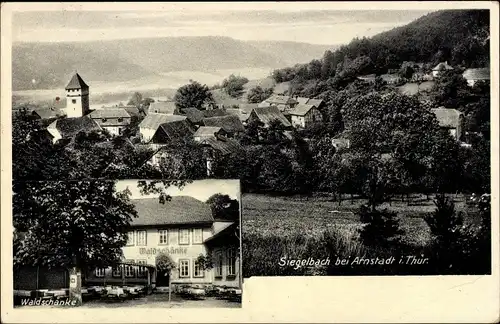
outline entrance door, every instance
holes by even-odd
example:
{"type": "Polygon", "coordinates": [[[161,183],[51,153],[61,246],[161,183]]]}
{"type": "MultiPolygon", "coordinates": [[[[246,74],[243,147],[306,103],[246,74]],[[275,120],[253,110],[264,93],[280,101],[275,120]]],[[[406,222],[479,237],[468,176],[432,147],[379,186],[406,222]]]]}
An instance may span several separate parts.
{"type": "Polygon", "coordinates": [[[164,271],[160,271],[157,273],[156,282],[156,287],[168,287],[169,285],[169,274],[164,271]]]}

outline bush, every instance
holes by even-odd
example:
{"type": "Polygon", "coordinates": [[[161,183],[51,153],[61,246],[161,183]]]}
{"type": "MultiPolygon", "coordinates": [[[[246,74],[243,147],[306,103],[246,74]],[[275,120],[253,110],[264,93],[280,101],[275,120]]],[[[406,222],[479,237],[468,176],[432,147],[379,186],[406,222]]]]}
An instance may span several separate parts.
{"type": "Polygon", "coordinates": [[[368,247],[389,247],[390,245],[399,244],[401,235],[405,232],[400,229],[399,220],[397,217],[397,213],[389,211],[385,209],[381,211],[370,209],[363,204],[358,211],[358,215],[360,216],[360,220],[364,225],[359,231],[361,241],[368,247]]]}

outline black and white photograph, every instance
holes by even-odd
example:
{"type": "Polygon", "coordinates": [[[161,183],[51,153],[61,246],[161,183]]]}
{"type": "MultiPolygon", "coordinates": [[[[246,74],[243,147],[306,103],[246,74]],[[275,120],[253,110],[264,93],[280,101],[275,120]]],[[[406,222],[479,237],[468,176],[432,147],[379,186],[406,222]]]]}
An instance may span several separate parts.
{"type": "Polygon", "coordinates": [[[14,303],[16,307],[46,306],[57,307],[81,306],[86,308],[107,307],[159,307],[166,308],[205,307],[241,307],[242,285],[240,247],[240,189],[238,180],[169,181],[165,180],[87,180],[83,181],[49,181],[27,182],[15,186],[13,203],[14,237],[14,303]]]}
{"type": "MultiPolygon", "coordinates": [[[[11,45],[8,57],[11,86],[7,95],[3,74],[2,113],[11,123],[1,129],[12,159],[2,170],[2,183],[12,181],[2,203],[11,205],[13,237],[1,246],[12,253],[13,301],[15,311],[40,307],[83,309],[92,308],[238,308],[254,305],[279,291],[287,298],[276,298],[278,304],[300,300],[288,296],[285,287],[300,287],[302,280],[335,280],[336,289],[350,280],[425,278],[497,275],[498,189],[495,184],[498,166],[497,111],[497,66],[498,24],[490,8],[420,4],[368,5],[327,2],[266,2],[190,3],[54,4],[47,7],[9,6],[11,30],[2,32],[2,43],[11,45]],[[283,280],[284,290],[258,290],[259,280],[283,280]],[[12,110],[3,109],[5,97],[12,110]]],[[[247,320],[257,320],[261,314],[257,310],[247,320]]]]}
{"type": "Polygon", "coordinates": [[[205,14],[129,12],[31,12],[14,14],[13,79],[13,178],[31,180],[152,178],[199,179],[204,177],[242,179],[244,276],[271,275],[486,274],[490,272],[490,159],[489,10],[398,11],[329,11],[301,12],[234,12],[205,14]],[[292,42],[286,32],[277,40],[236,38],[240,29],[253,24],[260,26],[270,19],[280,21],[280,30],[295,29],[298,22],[310,43],[292,42]],[[217,34],[222,31],[197,26],[194,31],[205,35],[168,36],[179,26],[201,18],[235,24],[234,38],[217,34]],[[339,38],[315,33],[320,23],[337,22],[350,32],[339,38]],[[157,27],[159,33],[154,39],[140,32],[157,27]],[[116,31],[122,25],[132,25],[130,34],[116,31]],[[63,27],[70,25],[79,32],[71,32],[63,27]],[[172,28],[162,27],[167,19],[172,28]],[[458,27],[453,21],[465,22],[458,27]]]}

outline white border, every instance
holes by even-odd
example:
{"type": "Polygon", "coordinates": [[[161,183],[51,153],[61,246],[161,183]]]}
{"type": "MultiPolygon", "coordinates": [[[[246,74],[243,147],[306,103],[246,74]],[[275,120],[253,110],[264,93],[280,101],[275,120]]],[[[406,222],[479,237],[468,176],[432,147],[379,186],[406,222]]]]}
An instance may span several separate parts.
{"type": "Polygon", "coordinates": [[[492,177],[492,236],[493,274],[489,276],[361,277],[292,277],[256,278],[244,279],[243,309],[149,309],[145,308],[73,309],[12,309],[12,278],[11,171],[11,38],[10,31],[12,11],[55,10],[221,10],[225,8],[238,9],[271,9],[284,6],[277,2],[255,3],[76,3],[2,3],[1,49],[2,53],[1,72],[1,145],[1,184],[2,264],[1,293],[2,318],[4,322],[31,322],[35,323],[114,322],[130,323],[137,322],[218,322],[222,323],[251,322],[457,322],[499,322],[499,271],[498,158],[498,87],[499,83],[498,48],[498,3],[477,1],[471,2],[292,2],[286,3],[288,10],[325,9],[363,10],[370,9],[419,9],[426,10],[480,8],[491,9],[491,73],[492,95],[491,108],[492,134],[491,139],[492,177]]]}

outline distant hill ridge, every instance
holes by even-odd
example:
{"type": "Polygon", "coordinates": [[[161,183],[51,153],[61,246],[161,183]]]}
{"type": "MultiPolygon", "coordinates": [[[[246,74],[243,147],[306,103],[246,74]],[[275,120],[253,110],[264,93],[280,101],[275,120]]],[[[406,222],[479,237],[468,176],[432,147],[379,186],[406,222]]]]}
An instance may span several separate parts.
{"type": "Polygon", "coordinates": [[[13,90],[42,89],[51,89],[64,86],[70,73],[75,70],[82,71],[89,81],[127,81],[174,71],[211,71],[225,69],[263,67],[271,69],[308,61],[323,54],[325,50],[334,48],[334,46],[275,41],[258,42],[237,40],[228,37],[209,36],[205,37],[181,37],[129,39],[81,42],[33,43],[14,43],[12,56],[13,60],[13,90]]]}

